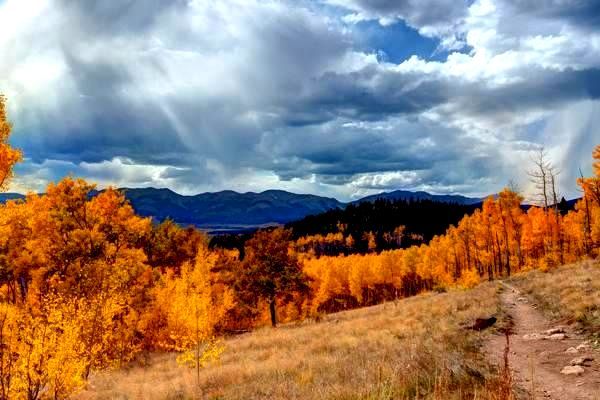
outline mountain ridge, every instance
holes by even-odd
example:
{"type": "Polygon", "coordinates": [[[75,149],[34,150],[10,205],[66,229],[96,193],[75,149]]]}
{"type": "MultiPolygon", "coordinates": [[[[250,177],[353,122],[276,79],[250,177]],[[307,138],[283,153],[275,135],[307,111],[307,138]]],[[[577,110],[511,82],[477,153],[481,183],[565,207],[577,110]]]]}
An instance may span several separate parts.
{"type": "Polygon", "coordinates": [[[397,190],[389,192],[384,192],[367,196],[350,203],[358,203],[366,201],[374,201],[379,199],[392,200],[429,200],[448,203],[454,203],[468,205],[476,204],[482,202],[484,198],[467,197],[462,195],[450,194],[442,195],[432,194],[425,191],[418,191],[397,190]]]}
{"type": "MultiPolygon", "coordinates": [[[[260,192],[238,192],[231,190],[199,193],[194,195],[182,195],[168,188],[147,188],[120,188],[131,203],[138,214],[160,221],[169,218],[182,225],[193,225],[212,232],[243,231],[266,225],[283,224],[337,208],[344,208],[348,205],[367,201],[372,202],[380,199],[391,200],[430,200],[449,203],[468,204],[475,204],[482,201],[482,199],[456,195],[436,195],[421,191],[417,192],[402,190],[381,193],[345,203],[334,198],[310,194],[295,193],[283,190],[271,189],[260,192]]],[[[21,199],[26,196],[16,193],[0,193],[0,204],[10,200],[21,199]]]]}

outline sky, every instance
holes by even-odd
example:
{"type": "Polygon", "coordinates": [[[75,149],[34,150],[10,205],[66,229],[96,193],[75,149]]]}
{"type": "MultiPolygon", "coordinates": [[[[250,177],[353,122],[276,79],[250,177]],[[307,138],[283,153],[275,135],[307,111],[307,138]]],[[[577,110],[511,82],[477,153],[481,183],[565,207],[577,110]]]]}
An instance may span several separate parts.
{"type": "Polygon", "coordinates": [[[230,189],[244,192],[278,189],[329,196],[348,201],[372,193],[401,189],[480,196],[495,193],[512,181],[528,196],[531,190],[526,171],[532,168],[531,155],[543,146],[559,172],[560,191],[569,199],[578,195],[575,181],[580,169],[591,174],[591,150],[600,140],[600,0],[173,0],[0,0],[0,90],[8,99],[8,113],[14,127],[10,143],[22,149],[26,159],[17,168],[11,191],[43,191],[46,185],[67,175],[81,176],[104,187],[166,187],[183,194],[230,189]]]}

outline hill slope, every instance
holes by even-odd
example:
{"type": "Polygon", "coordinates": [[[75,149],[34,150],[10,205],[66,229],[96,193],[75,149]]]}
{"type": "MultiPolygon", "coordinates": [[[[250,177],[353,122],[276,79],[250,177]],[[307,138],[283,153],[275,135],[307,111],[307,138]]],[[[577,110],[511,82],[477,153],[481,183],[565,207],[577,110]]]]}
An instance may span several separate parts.
{"type": "Polygon", "coordinates": [[[233,399],[402,399],[424,398],[455,400],[467,398],[495,399],[501,384],[477,351],[480,336],[475,332],[462,329],[461,324],[470,324],[477,316],[494,314],[497,306],[496,290],[494,284],[485,284],[471,291],[458,291],[440,294],[427,294],[389,304],[328,315],[320,322],[284,325],[276,329],[266,328],[224,340],[226,348],[219,363],[207,366],[200,371],[201,394],[197,392],[195,370],[177,366],[175,353],[150,356],[146,367],[135,366],[126,370],[110,372],[93,377],[89,389],[79,395],[79,399],[143,398],[150,399],[184,398],[233,399]]]}
{"type": "MultiPolygon", "coordinates": [[[[517,345],[522,335],[531,331],[522,331],[520,309],[538,305],[546,314],[545,324],[551,321],[576,322],[568,331],[576,331],[582,327],[593,336],[598,330],[598,288],[600,265],[586,262],[559,268],[547,273],[536,271],[519,275],[507,281],[529,294],[531,301],[513,294],[499,282],[486,282],[471,290],[454,290],[447,293],[428,293],[394,302],[325,316],[321,322],[307,321],[302,323],[283,325],[276,329],[267,328],[225,339],[225,350],[219,363],[206,366],[200,372],[200,395],[197,388],[195,371],[178,365],[175,354],[149,354],[144,363],[135,364],[125,369],[95,375],[85,391],[75,397],[80,399],[144,398],[151,399],[186,398],[253,399],[411,399],[415,398],[455,400],[475,398],[484,400],[513,399],[510,385],[525,398],[532,385],[530,378],[534,372],[536,392],[555,384],[547,379],[537,363],[532,373],[530,361],[513,371],[515,380],[509,379],[502,369],[494,369],[493,362],[501,365],[506,342],[502,332],[512,326],[518,337],[511,336],[508,367],[519,367],[516,357],[537,355],[535,362],[546,366],[548,354],[533,350],[539,345],[556,347],[550,358],[571,359],[564,354],[565,342],[552,340],[531,342],[523,350],[517,345]],[[496,315],[500,320],[482,334],[463,328],[472,324],[477,317],[496,315]]],[[[577,391],[582,397],[560,397],[560,393],[545,392],[537,396],[556,400],[570,398],[594,399],[600,382],[591,378],[598,373],[598,342],[591,341],[586,352],[595,355],[591,368],[586,366],[584,375],[559,377],[564,390],[577,391]]],[[[555,326],[557,322],[537,329],[555,326]]]]}

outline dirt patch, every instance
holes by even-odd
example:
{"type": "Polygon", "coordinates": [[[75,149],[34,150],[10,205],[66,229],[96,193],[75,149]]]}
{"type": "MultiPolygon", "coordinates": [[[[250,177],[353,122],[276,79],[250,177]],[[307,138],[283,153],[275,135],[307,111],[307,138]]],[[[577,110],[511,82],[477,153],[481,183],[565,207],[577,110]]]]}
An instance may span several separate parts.
{"type": "MultiPolygon", "coordinates": [[[[573,331],[570,327],[558,326],[547,319],[513,286],[503,283],[504,289],[501,294],[502,307],[513,323],[511,330],[509,360],[515,383],[525,398],[532,399],[567,400],[600,400],[600,352],[593,350],[591,346],[586,346],[585,338],[573,331]],[[563,370],[567,366],[577,357],[592,358],[592,361],[587,361],[581,366],[583,373],[566,375],[563,370]]],[[[502,365],[506,339],[500,335],[492,335],[486,344],[486,352],[496,365],[502,365]]]]}

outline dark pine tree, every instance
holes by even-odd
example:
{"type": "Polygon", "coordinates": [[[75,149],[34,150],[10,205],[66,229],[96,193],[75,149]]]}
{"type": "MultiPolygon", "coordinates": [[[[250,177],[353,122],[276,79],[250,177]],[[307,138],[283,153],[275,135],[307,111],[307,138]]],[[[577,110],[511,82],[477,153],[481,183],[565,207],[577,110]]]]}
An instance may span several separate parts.
{"type": "Polygon", "coordinates": [[[240,289],[253,296],[257,300],[263,300],[268,303],[272,326],[277,326],[277,316],[276,309],[277,301],[290,301],[295,293],[307,293],[309,289],[308,280],[295,256],[288,252],[291,238],[291,231],[281,228],[271,230],[259,230],[252,238],[246,242],[245,255],[240,282],[240,289]]]}

